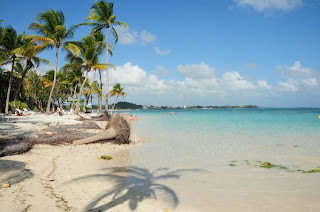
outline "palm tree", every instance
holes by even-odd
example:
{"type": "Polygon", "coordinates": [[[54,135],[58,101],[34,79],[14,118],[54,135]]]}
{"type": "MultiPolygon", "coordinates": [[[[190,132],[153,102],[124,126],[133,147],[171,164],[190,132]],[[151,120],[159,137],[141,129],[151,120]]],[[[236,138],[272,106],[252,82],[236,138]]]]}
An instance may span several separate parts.
{"type": "Polygon", "coordinates": [[[28,73],[26,79],[24,82],[24,87],[26,91],[26,95],[29,105],[36,106],[39,110],[44,111],[45,104],[43,100],[48,98],[43,98],[45,97],[45,93],[43,85],[41,81],[41,76],[37,74],[38,73],[34,70],[33,70],[29,72],[28,73]]]}
{"type": "Polygon", "coordinates": [[[84,79],[82,75],[83,75],[82,67],[81,64],[75,64],[72,60],[68,62],[70,63],[66,65],[60,70],[66,70],[67,77],[67,81],[68,80],[72,90],[72,102],[70,108],[70,109],[74,109],[74,103],[77,92],[77,90],[80,85],[79,85],[84,79]]]}
{"type": "MultiPolygon", "coordinates": [[[[102,32],[101,31],[97,31],[92,33],[97,43],[97,49],[98,47],[101,51],[102,54],[104,47],[105,49],[106,43],[102,42],[104,41],[104,36],[102,32]]],[[[102,113],[102,85],[103,87],[101,75],[101,71],[99,68],[99,89],[97,90],[98,98],[98,107],[99,113],[102,113]]],[[[110,44],[108,44],[108,53],[111,57],[113,54],[112,50],[114,49],[114,46],[110,44]]]]}
{"type": "Polygon", "coordinates": [[[110,91],[110,97],[116,96],[116,100],[113,105],[111,113],[111,116],[113,112],[116,104],[119,97],[119,96],[126,97],[127,95],[127,93],[122,91],[125,89],[120,87],[122,86],[118,83],[115,85],[114,86],[112,91],[110,91]]]}
{"type": "Polygon", "coordinates": [[[92,103],[92,94],[98,93],[99,86],[97,82],[98,81],[94,81],[91,83],[88,81],[87,80],[88,84],[87,87],[84,92],[82,93],[86,95],[86,104],[90,103],[89,102],[90,96],[91,98],[91,105],[92,103]]]}
{"type": "MultiPolygon", "coordinates": [[[[90,13],[86,20],[91,21],[93,22],[89,23],[85,23],[81,25],[89,25],[93,26],[93,31],[95,32],[100,31],[105,28],[106,30],[106,64],[108,64],[108,51],[109,47],[108,42],[109,33],[109,29],[111,26],[112,33],[115,39],[115,44],[118,40],[118,36],[116,31],[113,25],[123,26],[123,27],[127,28],[128,26],[125,22],[115,21],[116,17],[113,13],[113,4],[112,2],[108,2],[104,0],[100,0],[100,1],[94,3],[91,8],[90,13]]],[[[106,69],[106,102],[105,109],[107,113],[108,111],[108,105],[109,83],[109,76],[108,69],[106,69]]]]}
{"type": "MultiPolygon", "coordinates": [[[[17,52],[27,61],[25,61],[26,63],[24,69],[20,71],[21,75],[21,79],[18,83],[18,87],[14,95],[14,109],[17,96],[19,92],[24,79],[28,71],[33,68],[38,67],[41,63],[45,64],[49,64],[49,61],[35,56],[42,50],[38,48],[37,47],[36,45],[29,42],[25,45],[18,49],[17,48],[17,52]]],[[[21,65],[20,63],[20,67],[21,69],[21,65]]]]}
{"type": "Polygon", "coordinates": [[[7,64],[11,63],[11,71],[10,75],[8,88],[7,93],[6,103],[5,110],[5,114],[8,114],[9,110],[9,103],[11,90],[13,77],[14,67],[18,56],[17,53],[17,49],[24,45],[24,33],[18,35],[14,28],[10,26],[7,27],[3,29],[2,30],[2,36],[0,48],[0,59],[1,65],[7,64]]]}
{"type": "MultiPolygon", "coordinates": [[[[67,39],[73,37],[76,27],[77,26],[73,26],[68,29],[65,26],[65,20],[63,12],[61,10],[57,11],[53,10],[49,10],[40,14],[39,14],[36,21],[40,23],[31,23],[28,29],[35,30],[39,35],[33,35],[27,36],[27,39],[31,39],[31,43],[39,43],[37,49],[46,49],[51,48],[49,49],[56,48],[55,60],[55,64],[54,77],[50,94],[48,101],[46,110],[46,114],[50,114],[50,108],[52,95],[55,87],[57,74],[58,59],[58,55],[59,49],[67,39]]],[[[67,47],[72,49],[72,43],[67,47]]]]}
{"type": "Polygon", "coordinates": [[[80,100],[82,93],[83,88],[86,82],[88,77],[88,73],[93,69],[98,69],[107,70],[107,66],[115,66],[108,64],[103,64],[99,63],[99,57],[101,53],[100,49],[98,47],[97,49],[97,44],[93,36],[91,35],[85,37],[79,42],[70,42],[65,45],[73,44],[72,45],[76,48],[67,48],[68,53],[67,57],[70,62],[71,60],[71,63],[65,65],[64,67],[67,68],[71,68],[80,65],[86,72],[85,78],[80,88],[79,94],[78,95],[78,99],[76,107],[75,114],[78,114],[80,109],[79,104],[80,106],[80,100]]]}

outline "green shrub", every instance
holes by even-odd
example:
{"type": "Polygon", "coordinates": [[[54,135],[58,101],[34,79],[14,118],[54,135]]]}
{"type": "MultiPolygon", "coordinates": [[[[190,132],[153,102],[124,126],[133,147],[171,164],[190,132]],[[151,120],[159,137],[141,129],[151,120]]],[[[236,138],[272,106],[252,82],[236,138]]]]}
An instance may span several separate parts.
{"type": "MultiPolygon", "coordinates": [[[[16,102],[16,109],[21,109],[19,110],[25,109],[23,108],[29,109],[28,105],[26,104],[28,103],[17,101],[16,102]]],[[[12,100],[10,103],[9,101],[9,106],[11,109],[12,111],[14,107],[14,103],[12,100]]]]}

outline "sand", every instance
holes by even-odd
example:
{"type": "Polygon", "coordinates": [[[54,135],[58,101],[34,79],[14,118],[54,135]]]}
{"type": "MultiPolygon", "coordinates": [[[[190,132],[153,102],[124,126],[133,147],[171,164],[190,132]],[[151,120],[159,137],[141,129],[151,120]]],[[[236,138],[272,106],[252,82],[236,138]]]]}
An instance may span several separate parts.
{"type": "MultiPolygon", "coordinates": [[[[318,173],[313,174],[291,173],[244,166],[215,169],[209,173],[196,170],[183,170],[157,169],[158,164],[148,168],[133,166],[134,162],[133,153],[136,148],[144,147],[144,143],[135,136],[131,136],[132,143],[128,145],[119,145],[108,143],[100,143],[76,146],[68,145],[55,146],[40,144],[34,146],[32,150],[24,154],[1,157],[0,161],[0,211],[12,212],[21,211],[25,212],[52,211],[100,211],[123,212],[129,211],[148,212],[182,212],[241,211],[320,211],[320,182],[318,173]],[[99,157],[103,155],[112,156],[112,160],[104,160],[99,157]],[[9,188],[1,188],[5,184],[9,184],[9,188]]],[[[63,129],[65,124],[73,125],[81,124],[77,116],[57,116],[35,115],[36,116],[0,118],[0,139],[9,139],[20,137],[41,138],[41,134],[50,138],[56,136],[49,129],[63,129]]],[[[101,131],[101,129],[91,129],[73,128],[82,137],[82,133],[93,134],[101,131]]],[[[61,131],[62,135],[66,131],[61,131]]]]}
{"type": "MultiPolygon", "coordinates": [[[[13,211],[61,211],[131,211],[137,208],[137,201],[133,197],[140,194],[134,194],[128,193],[127,196],[120,196],[121,193],[126,192],[125,185],[127,185],[127,180],[126,176],[130,174],[127,168],[123,169],[122,167],[129,167],[130,163],[130,150],[139,144],[138,138],[131,136],[132,143],[128,145],[120,145],[108,143],[101,143],[75,146],[69,145],[63,145],[55,146],[39,144],[34,146],[29,152],[19,155],[7,156],[0,158],[0,185],[9,184],[9,188],[0,188],[0,211],[4,211],[8,212],[13,211]],[[100,158],[103,155],[111,156],[114,159],[108,160],[104,160],[100,158]]],[[[40,133],[50,136],[52,133],[47,131],[50,126],[59,126],[80,124],[82,122],[77,120],[79,116],[58,116],[35,115],[26,117],[6,116],[1,118],[0,126],[1,138],[6,139],[21,137],[38,138],[40,133]]],[[[153,211],[155,200],[151,198],[151,202],[145,201],[146,205],[140,206],[138,211],[153,211]]],[[[95,133],[102,130],[97,129],[91,129],[90,132],[95,133]]],[[[165,210],[160,203],[159,211],[165,210]]]]}

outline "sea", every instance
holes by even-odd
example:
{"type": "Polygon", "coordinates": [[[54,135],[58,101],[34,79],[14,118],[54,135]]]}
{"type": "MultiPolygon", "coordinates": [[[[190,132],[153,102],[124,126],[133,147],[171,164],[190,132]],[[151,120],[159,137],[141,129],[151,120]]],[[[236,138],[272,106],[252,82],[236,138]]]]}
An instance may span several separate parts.
{"type": "MultiPolygon", "coordinates": [[[[140,143],[125,154],[126,161],[123,165],[129,172],[127,181],[134,191],[140,194],[141,203],[151,198],[155,198],[154,208],[161,208],[164,204],[169,211],[194,211],[198,212],[229,211],[320,211],[320,117],[320,109],[314,108],[256,108],[254,109],[211,109],[177,110],[143,110],[130,112],[138,117],[138,121],[131,121],[133,132],[139,139],[140,143]],[[169,114],[174,111],[174,115],[169,114]]],[[[139,211],[149,211],[140,206],[139,211]]]]}
{"type": "Polygon", "coordinates": [[[255,109],[212,109],[166,110],[150,110],[130,111],[138,117],[138,121],[132,124],[134,133],[145,143],[132,151],[133,164],[141,166],[154,166],[176,168],[194,168],[215,169],[228,167],[231,162],[237,165],[241,162],[253,164],[259,161],[285,166],[293,170],[316,168],[320,166],[320,117],[320,109],[310,108],[259,108],[255,109]],[[176,115],[169,115],[172,111],[176,115]]]}

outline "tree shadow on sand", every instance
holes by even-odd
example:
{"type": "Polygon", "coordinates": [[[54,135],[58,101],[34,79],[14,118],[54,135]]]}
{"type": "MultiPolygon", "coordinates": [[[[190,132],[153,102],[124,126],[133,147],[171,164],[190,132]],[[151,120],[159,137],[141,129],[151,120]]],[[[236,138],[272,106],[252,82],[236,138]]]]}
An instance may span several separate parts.
{"type": "Polygon", "coordinates": [[[34,175],[32,171],[28,169],[25,168],[25,163],[17,161],[9,160],[0,160],[0,184],[7,183],[8,183],[11,185],[17,184],[27,179],[29,179],[33,177],[34,175]]]}
{"type": "Polygon", "coordinates": [[[210,172],[202,169],[182,169],[174,171],[170,171],[166,168],[161,168],[151,172],[145,169],[134,166],[128,167],[121,167],[102,169],[108,172],[105,174],[101,174],[89,175],[75,179],[74,181],[89,179],[91,178],[96,179],[97,177],[104,178],[109,181],[113,181],[115,184],[112,188],[101,194],[85,207],[84,211],[107,211],[107,210],[127,202],[129,203],[129,207],[132,211],[137,209],[139,203],[147,199],[157,199],[157,193],[161,192],[165,196],[166,202],[171,204],[174,209],[179,203],[179,199],[174,190],[165,185],[158,183],[159,180],[179,179],[183,172],[197,172],[208,173],[210,172]],[[112,197],[112,200],[108,203],[101,206],[96,206],[107,197],[112,197]]]}

